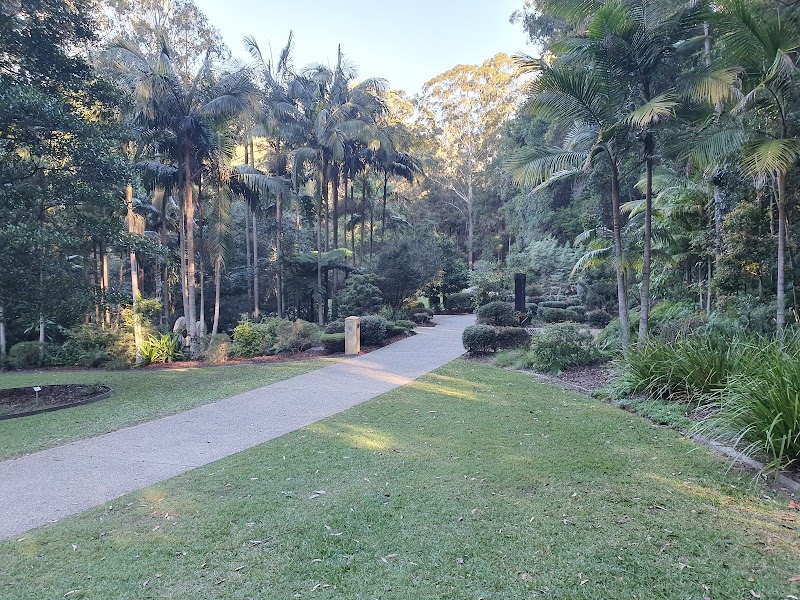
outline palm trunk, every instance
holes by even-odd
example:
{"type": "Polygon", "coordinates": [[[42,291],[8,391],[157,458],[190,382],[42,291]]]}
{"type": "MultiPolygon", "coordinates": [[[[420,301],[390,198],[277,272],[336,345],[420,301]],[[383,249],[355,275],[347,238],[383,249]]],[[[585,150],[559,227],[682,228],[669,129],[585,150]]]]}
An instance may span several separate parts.
{"type": "Polygon", "coordinates": [[[282,234],[282,192],[278,192],[276,199],[276,219],[277,223],[276,242],[276,251],[277,269],[276,273],[277,291],[277,306],[278,318],[282,319],[284,314],[283,299],[283,276],[282,269],[283,265],[282,234]]]}
{"type": "Polygon", "coordinates": [[[317,308],[318,322],[320,326],[324,325],[324,313],[323,300],[324,296],[322,292],[322,265],[321,261],[322,247],[322,218],[321,213],[322,207],[321,182],[318,177],[315,189],[317,216],[317,229],[316,233],[317,239],[317,278],[318,304],[317,308]]]}
{"type": "Polygon", "coordinates": [[[333,248],[336,249],[339,247],[339,227],[338,212],[339,186],[340,180],[339,167],[336,162],[332,179],[333,215],[333,248]]]}
{"type": "Polygon", "coordinates": [[[362,192],[362,197],[360,211],[360,230],[359,243],[360,261],[362,265],[364,261],[364,240],[365,218],[366,204],[367,182],[367,168],[365,167],[363,175],[362,192]]]}
{"type": "Polygon", "coordinates": [[[785,180],[785,174],[780,170],[777,174],[778,194],[778,236],[776,301],[777,305],[776,318],[777,330],[779,334],[785,328],[785,251],[786,229],[785,180]]]}
{"type": "Polygon", "coordinates": [[[6,328],[5,321],[4,306],[0,303],[0,359],[4,359],[7,354],[7,349],[6,328]]]}
{"type": "Polygon", "coordinates": [[[384,172],[382,205],[381,224],[381,245],[385,244],[386,211],[387,203],[388,172],[384,172]]]}
{"type": "MultiPolygon", "coordinates": [[[[639,342],[644,344],[648,335],[648,326],[650,307],[650,282],[651,260],[652,230],[652,194],[653,160],[648,151],[648,157],[646,161],[646,186],[645,209],[645,222],[641,292],[641,300],[639,328],[639,342]]],[[[652,137],[650,133],[646,137],[652,144],[652,137]]]]}
{"type": "Polygon", "coordinates": [[[100,251],[101,273],[101,290],[103,294],[103,308],[104,312],[103,321],[106,326],[110,326],[111,320],[110,308],[108,304],[108,297],[110,290],[110,284],[108,264],[108,252],[105,241],[101,239],[99,253],[100,251]]]}
{"type": "Polygon", "coordinates": [[[252,242],[253,264],[253,289],[254,309],[253,314],[255,319],[259,319],[260,313],[259,264],[258,249],[258,240],[257,223],[256,210],[252,210],[252,242]]]}
{"type": "Polygon", "coordinates": [[[620,327],[620,338],[623,349],[626,354],[630,346],[630,325],[627,302],[627,284],[625,278],[624,259],[621,230],[620,195],[619,184],[619,174],[617,162],[612,156],[611,160],[612,174],[611,178],[612,192],[612,207],[614,250],[616,270],[619,315],[620,327]]]}
{"type": "MultiPolygon", "coordinates": [[[[135,251],[131,250],[130,255],[131,289],[132,293],[132,305],[134,329],[135,359],[136,365],[141,364],[142,360],[141,351],[141,333],[140,318],[138,308],[138,302],[140,294],[139,288],[138,263],[135,251]]],[[[129,233],[136,233],[135,218],[133,210],[133,192],[132,185],[129,181],[126,186],[126,201],[127,207],[128,229],[129,233]]]]}
{"type": "Polygon", "coordinates": [[[217,335],[218,329],[220,308],[221,286],[222,255],[218,252],[215,261],[215,270],[214,274],[215,290],[214,315],[212,327],[212,336],[217,335]]]}
{"type": "Polygon", "coordinates": [[[185,149],[184,168],[185,172],[184,187],[184,192],[186,239],[186,265],[188,314],[186,316],[189,341],[190,358],[195,358],[197,353],[196,337],[196,325],[197,321],[196,306],[196,273],[194,227],[194,211],[195,213],[192,179],[191,162],[191,146],[187,143],[185,149]]]}
{"type": "Polygon", "coordinates": [[[251,251],[250,228],[250,216],[249,218],[250,210],[249,205],[246,205],[245,220],[244,228],[245,232],[246,252],[246,263],[248,304],[252,304],[253,293],[252,286],[252,275],[251,277],[252,269],[251,251]]]}
{"type": "Polygon", "coordinates": [[[199,253],[200,271],[199,275],[200,293],[199,327],[197,332],[198,338],[203,338],[206,329],[205,320],[205,280],[204,276],[205,272],[205,253],[206,249],[204,240],[202,191],[202,174],[199,179],[197,200],[199,216],[199,230],[200,244],[199,253]]]}

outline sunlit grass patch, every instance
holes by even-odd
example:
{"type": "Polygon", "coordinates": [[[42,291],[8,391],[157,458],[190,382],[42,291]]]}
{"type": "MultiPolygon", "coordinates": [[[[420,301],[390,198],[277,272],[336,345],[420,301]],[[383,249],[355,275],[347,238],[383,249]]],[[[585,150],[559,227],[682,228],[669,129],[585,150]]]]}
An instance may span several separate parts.
{"type": "Polygon", "coordinates": [[[800,549],[797,515],[785,498],[767,498],[753,486],[751,475],[728,472],[726,464],[679,436],[611,406],[539,383],[524,375],[466,361],[457,361],[422,379],[421,385],[405,386],[317,424],[125,498],[25,536],[23,541],[0,542],[0,595],[32,599],[59,597],[76,588],[87,598],[305,598],[696,598],[737,598],[796,596],[800,549]]]}

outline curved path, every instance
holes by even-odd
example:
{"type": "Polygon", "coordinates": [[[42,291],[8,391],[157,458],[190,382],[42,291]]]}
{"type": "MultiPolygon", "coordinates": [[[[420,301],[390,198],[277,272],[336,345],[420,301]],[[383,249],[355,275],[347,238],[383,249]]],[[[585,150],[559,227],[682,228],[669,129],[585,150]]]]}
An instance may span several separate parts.
{"type": "Polygon", "coordinates": [[[120,496],[247,449],[347,409],[415,379],[455,359],[464,352],[461,340],[462,329],[474,322],[473,316],[439,316],[435,328],[417,328],[417,335],[364,355],[347,359],[330,366],[175,415],[6,461],[0,463],[0,538],[8,538],[114,499],[120,496]]]}

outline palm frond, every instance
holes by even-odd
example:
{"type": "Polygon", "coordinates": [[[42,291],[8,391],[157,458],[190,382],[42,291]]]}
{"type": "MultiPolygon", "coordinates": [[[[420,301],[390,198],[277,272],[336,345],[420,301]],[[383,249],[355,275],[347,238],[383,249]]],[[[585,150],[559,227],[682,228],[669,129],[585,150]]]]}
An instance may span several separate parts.
{"type": "Polygon", "coordinates": [[[622,122],[643,129],[647,129],[653,127],[661,122],[666,121],[669,117],[674,115],[675,108],[679,104],[676,97],[672,91],[667,91],[653,98],[648,102],[637,108],[624,117],[622,122]]]}
{"type": "Polygon", "coordinates": [[[785,173],[792,169],[800,158],[800,139],[795,138],[785,139],[768,139],[750,141],[743,149],[743,165],[745,173],[751,176],[771,175],[777,172],[785,173]]]}

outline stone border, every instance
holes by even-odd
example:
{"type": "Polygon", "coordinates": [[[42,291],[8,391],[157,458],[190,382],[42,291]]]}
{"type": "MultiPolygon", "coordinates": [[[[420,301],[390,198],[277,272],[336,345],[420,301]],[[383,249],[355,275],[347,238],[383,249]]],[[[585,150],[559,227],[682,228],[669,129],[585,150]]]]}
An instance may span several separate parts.
{"type": "MultiPolygon", "coordinates": [[[[52,406],[21,413],[17,413],[0,415],[0,421],[30,416],[64,409],[77,406],[93,403],[113,396],[113,389],[107,386],[98,386],[106,390],[99,394],[72,403],[56,406],[52,406]]],[[[7,388],[10,389],[19,389],[17,388],[7,388]]],[[[55,385],[62,385],[60,384],[52,384],[55,385]]],[[[25,386],[26,388],[31,386],[25,386]]]]}

